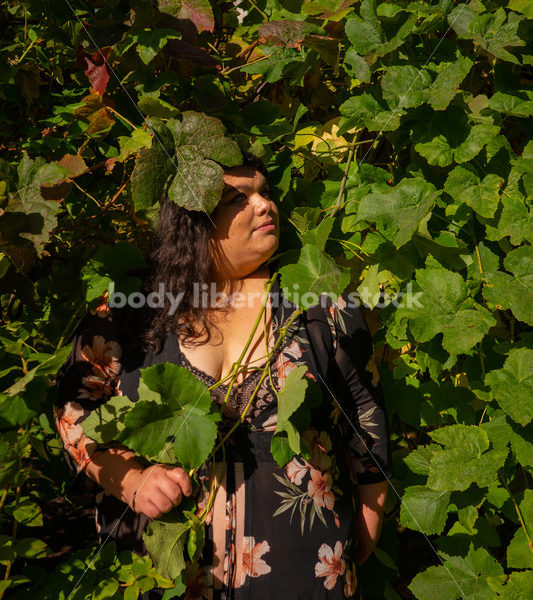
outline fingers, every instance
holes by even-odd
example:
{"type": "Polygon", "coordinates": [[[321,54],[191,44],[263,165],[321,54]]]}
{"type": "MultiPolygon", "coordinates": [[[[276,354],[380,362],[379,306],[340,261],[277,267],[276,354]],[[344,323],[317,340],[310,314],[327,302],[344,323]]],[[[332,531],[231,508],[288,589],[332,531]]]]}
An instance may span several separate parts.
{"type": "Polygon", "coordinates": [[[181,502],[183,494],[190,495],[192,492],[192,484],[188,475],[183,469],[159,465],[147,468],[143,473],[145,476],[140,483],[136,495],[134,510],[145,514],[151,518],[157,518],[166,513],[181,502]]]}
{"type": "Polygon", "coordinates": [[[166,470],[167,476],[180,485],[182,491],[185,496],[190,496],[192,492],[192,483],[191,479],[186,471],[179,467],[166,470]]]}

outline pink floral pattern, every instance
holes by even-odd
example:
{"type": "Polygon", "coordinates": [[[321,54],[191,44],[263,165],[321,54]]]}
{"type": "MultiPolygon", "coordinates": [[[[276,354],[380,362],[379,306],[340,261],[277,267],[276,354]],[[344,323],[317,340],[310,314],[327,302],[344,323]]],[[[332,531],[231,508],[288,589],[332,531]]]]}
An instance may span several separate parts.
{"type": "Polygon", "coordinates": [[[56,425],[63,442],[65,450],[69,453],[77,465],[77,471],[83,469],[90,460],[90,456],[96,447],[96,443],[90,438],[86,436],[80,423],[89,414],[76,402],[72,401],[65,404],[63,408],[55,407],[55,411],[56,425]]]}
{"type": "Polygon", "coordinates": [[[318,554],[319,561],[315,566],[315,577],[324,577],[324,587],[331,591],[336,585],[338,577],[343,575],[346,569],[346,561],[342,558],[343,546],[341,541],[337,541],[333,550],[329,545],[324,543],[319,547],[318,554]]]}
{"type": "Polygon", "coordinates": [[[253,536],[245,536],[243,544],[242,567],[242,574],[241,585],[244,583],[247,576],[252,577],[258,577],[267,574],[271,572],[271,568],[262,557],[265,554],[270,551],[270,545],[266,540],[259,543],[256,543],[253,536]]]}

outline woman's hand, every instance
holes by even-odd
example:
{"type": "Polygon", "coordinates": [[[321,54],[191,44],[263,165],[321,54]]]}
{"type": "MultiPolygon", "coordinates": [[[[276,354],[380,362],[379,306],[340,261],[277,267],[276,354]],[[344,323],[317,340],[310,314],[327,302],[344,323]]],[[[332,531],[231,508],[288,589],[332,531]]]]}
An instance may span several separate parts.
{"type": "Polygon", "coordinates": [[[87,475],[110,493],[127,504],[134,510],[151,518],[156,518],[169,511],[175,506],[180,503],[183,495],[188,496],[192,493],[192,483],[188,473],[181,468],[164,465],[157,465],[146,467],[138,461],[136,455],[130,450],[121,446],[108,448],[104,451],[98,451],[94,453],[85,468],[87,475]]]}
{"type": "Polygon", "coordinates": [[[384,503],[386,498],[388,483],[386,481],[378,483],[362,485],[358,486],[359,508],[355,522],[356,537],[358,542],[358,560],[359,564],[363,564],[372,553],[378,541],[381,530],[384,503]]]}
{"type": "Polygon", "coordinates": [[[155,465],[141,470],[133,469],[126,474],[122,483],[124,498],[135,512],[142,513],[151,518],[157,518],[168,512],[181,502],[183,495],[190,496],[192,492],[192,483],[188,473],[181,468],[164,465],[155,465]]]}

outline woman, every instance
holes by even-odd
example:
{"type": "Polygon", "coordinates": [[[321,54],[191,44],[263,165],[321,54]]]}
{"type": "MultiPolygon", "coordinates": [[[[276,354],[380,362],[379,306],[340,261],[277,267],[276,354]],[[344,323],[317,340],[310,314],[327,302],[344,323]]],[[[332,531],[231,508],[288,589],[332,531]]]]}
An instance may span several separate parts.
{"type": "MultiPolygon", "coordinates": [[[[207,519],[207,540],[200,560],[201,570],[191,574],[186,598],[278,598],[324,599],[360,597],[355,565],[367,559],[378,539],[389,470],[387,426],[369,332],[359,308],[348,308],[345,293],[329,308],[312,307],[294,320],[282,341],[267,360],[266,344],[271,352],[296,307],[283,297],[276,277],[262,320],[241,363],[248,368],[239,374],[226,405],[220,427],[229,429],[242,413],[265,367],[271,367],[243,420],[229,440],[217,477],[221,485],[207,519]],[[269,451],[277,420],[276,393],[282,389],[289,372],[298,365],[306,365],[308,377],[317,381],[323,396],[302,436],[309,452],[307,461],[299,454],[280,469],[269,451]]],[[[244,152],[244,165],[226,170],[223,197],[212,215],[184,210],[166,199],[162,205],[156,241],[151,289],[182,296],[178,309],[168,304],[141,319],[138,312],[128,319],[105,306],[87,319],[74,341],[72,355],[60,378],[57,422],[66,448],[79,473],[83,471],[104,489],[98,499],[97,521],[103,541],[110,534],[120,546],[143,552],[141,534],[148,520],[163,515],[193,493],[192,482],[184,469],[161,465],[147,467],[130,450],[119,446],[99,449],[83,434],[83,420],[92,408],[121,393],[136,401],[140,368],[167,361],[182,365],[210,387],[228,373],[241,353],[261,309],[265,287],[276,267],[266,264],[279,246],[279,212],[269,193],[266,167],[260,160],[244,152]],[[241,302],[203,306],[198,301],[213,282],[219,299],[231,296],[241,302]],[[134,324],[148,322],[143,349],[134,324]]],[[[202,486],[194,496],[198,507],[204,506],[212,474],[206,465],[198,473],[202,486]]],[[[222,402],[228,387],[221,385],[212,391],[213,401],[222,402]]]]}

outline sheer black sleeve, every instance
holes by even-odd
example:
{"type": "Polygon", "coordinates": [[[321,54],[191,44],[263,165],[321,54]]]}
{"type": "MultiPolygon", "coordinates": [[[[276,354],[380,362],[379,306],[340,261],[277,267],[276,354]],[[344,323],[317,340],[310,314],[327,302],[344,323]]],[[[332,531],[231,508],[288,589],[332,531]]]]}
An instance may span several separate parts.
{"type": "Polygon", "coordinates": [[[97,444],[84,433],[83,422],[90,412],[114,396],[122,394],[120,387],[120,376],[122,368],[122,345],[118,340],[119,336],[116,320],[108,306],[103,302],[93,314],[89,313],[84,319],[73,338],[72,350],[66,362],[58,374],[57,383],[58,392],[54,409],[57,428],[63,443],[70,467],[77,472],[81,471],[90,460],[91,455],[97,448],[97,444]]]}
{"type": "Polygon", "coordinates": [[[329,308],[329,319],[333,324],[334,349],[333,376],[342,414],[338,419],[344,432],[349,452],[350,467],[359,485],[375,483],[386,480],[391,474],[388,425],[378,370],[374,359],[372,338],[363,314],[362,308],[345,292],[339,297],[338,301],[329,308]]]}

